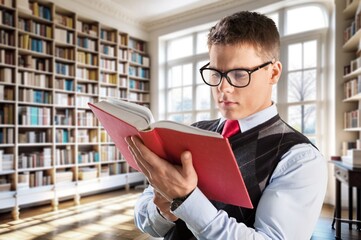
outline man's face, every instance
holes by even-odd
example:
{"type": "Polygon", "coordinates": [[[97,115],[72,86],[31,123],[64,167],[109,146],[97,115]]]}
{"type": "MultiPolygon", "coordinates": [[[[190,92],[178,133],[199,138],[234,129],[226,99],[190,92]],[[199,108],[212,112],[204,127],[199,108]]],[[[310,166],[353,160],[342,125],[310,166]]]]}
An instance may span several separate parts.
{"type": "MultiPolygon", "coordinates": [[[[212,94],[216,104],[224,117],[228,119],[240,119],[246,117],[262,110],[270,106],[271,104],[271,96],[273,84],[277,83],[279,77],[280,77],[282,66],[280,62],[276,61],[276,62],[256,71],[251,74],[251,80],[249,85],[244,88],[238,88],[231,86],[225,78],[223,78],[221,84],[216,87],[212,87],[212,94]]],[[[251,70],[260,65],[268,61],[272,61],[274,59],[267,59],[266,61],[256,54],[256,49],[249,45],[213,45],[210,49],[210,63],[209,67],[214,68],[223,72],[237,68],[242,68],[251,70]]]]}

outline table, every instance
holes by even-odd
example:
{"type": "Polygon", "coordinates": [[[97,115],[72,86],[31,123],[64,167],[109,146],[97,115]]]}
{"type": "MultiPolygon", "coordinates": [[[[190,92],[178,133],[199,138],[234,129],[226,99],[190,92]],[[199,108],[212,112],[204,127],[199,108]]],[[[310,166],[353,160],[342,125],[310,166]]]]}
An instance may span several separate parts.
{"type": "Polygon", "coordinates": [[[357,230],[361,231],[361,168],[352,167],[351,165],[345,164],[341,161],[331,161],[334,165],[334,174],[336,181],[335,201],[336,200],[335,206],[335,210],[334,221],[332,224],[332,228],[336,222],[336,232],[335,239],[341,239],[341,222],[345,222],[349,223],[349,228],[351,229],[353,224],[357,225],[357,230]],[[348,190],[349,212],[349,219],[342,219],[341,216],[341,183],[342,183],[348,186],[348,190]],[[353,219],[353,194],[352,190],[355,186],[357,190],[356,219],[353,219]]]}

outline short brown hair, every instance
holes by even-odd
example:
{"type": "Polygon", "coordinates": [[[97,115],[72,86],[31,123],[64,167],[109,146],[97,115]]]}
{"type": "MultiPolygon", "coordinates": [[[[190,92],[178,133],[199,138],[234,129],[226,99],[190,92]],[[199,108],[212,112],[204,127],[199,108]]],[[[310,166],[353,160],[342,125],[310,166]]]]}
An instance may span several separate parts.
{"type": "Polygon", "coordinates": [[[208,45],[209,49],[212,45],[221,44],[228,45],[245,44],[249,44],[254,47],[260,53],[261,57],[266,57],[266,60],[271,60],[268,58],[274,58],[279,59],[280,41],[279,33],[273,20],[264,15],[255,12],[241,11],[222,19],[214,26],[210,30],[208,37],[208,45]]]}

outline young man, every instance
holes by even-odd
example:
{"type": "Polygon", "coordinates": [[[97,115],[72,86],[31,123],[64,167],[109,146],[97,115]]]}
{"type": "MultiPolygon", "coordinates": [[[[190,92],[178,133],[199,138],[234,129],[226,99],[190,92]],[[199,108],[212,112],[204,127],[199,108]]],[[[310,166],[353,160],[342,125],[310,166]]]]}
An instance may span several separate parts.
{"type": "Polygon", "coordinates": [[[197,186],[197,175],[192,164],[192,152],[184,152],[180,157],[183,166],[175,166],[160,158],[146,148],[137,137],[127,139],[130,148],[139,166],[151,184],[140,197],[135,207],[135,222],[141,230],[153,236],[169,239],[299,239],[306,240],[310,239],[321,209],[327,185],[327,174],[326,163],[319,151],[307,138],[286,124],[279,116],[275,105],[271,100],[272,86],[278,82],[283,67],[279,60],[279,34],[273,21],[262,14],[250,12],[239,12],[225,18],[211,28],[208,39],[210,62],[200,69],[204,82],[211,86],[213,97],[223,117],[216,120],[197,122],[195,126],[204,129],[221,132],[224,127],[225,120],[236,120],[241,130],[229,137],[232,148],[255,209],[248,209],[208,200],[197,186]]]}

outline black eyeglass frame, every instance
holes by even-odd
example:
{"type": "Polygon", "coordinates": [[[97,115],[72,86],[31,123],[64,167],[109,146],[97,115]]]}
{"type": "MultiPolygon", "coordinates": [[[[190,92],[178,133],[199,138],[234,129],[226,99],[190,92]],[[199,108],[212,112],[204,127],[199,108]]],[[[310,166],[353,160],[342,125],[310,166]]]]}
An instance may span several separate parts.
{"type": "Polygon", "coordinates": [[[273,60],[262,64],[250,70],[251,69],[238,68],[229,70],[225,72],[222,72],[217,69],[213,68],[209,68],[206,66],[209,66],[210,62],[205,65],[199,69],[203,82],[212,87],[214,87],[219,86],[222,81],[223,78],[225,78],[230,85],[237,88],[242,88],[246,87],[250,84],[251,80],[251,74],[269,65],[274,63],[274,61],[273,60]],[[239,86],[232,84],[231,80],[228,78],[227,74],[232,71],[234,71],[237,70],[245,71],[248,73],[249,77],[248,83],[247,84],[243,86],[239,86]],[[203,70],[212,70],[218,72],[220,75],[221,76],[218,83],[216,84],[210,84],[204,79],[203,74],[203,70]]]}

